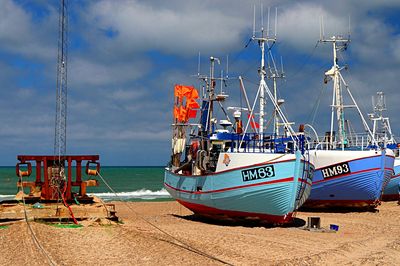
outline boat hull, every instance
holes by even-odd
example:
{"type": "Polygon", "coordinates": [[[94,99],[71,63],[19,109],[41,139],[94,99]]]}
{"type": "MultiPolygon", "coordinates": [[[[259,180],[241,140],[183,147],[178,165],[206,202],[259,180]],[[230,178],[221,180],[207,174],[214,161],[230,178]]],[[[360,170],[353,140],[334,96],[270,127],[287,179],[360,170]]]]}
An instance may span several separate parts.
{"type": "Polygon", "coordinates": [[[395,160],[394,170],[394,174],[385,188],[383,193],[382,200],[387,201],[391,201],[400,200],[400,158],[397,157],[395,160]]]}
{"type": "MultiPolygon", "coordinates": [[[[196,214],[208,216],[215,218],[255,218],[271,223],[286,223],[291,221],[293,213],[308,196],[311,190],[312,174],[307,169],[309,163],[301,159],[301,155],[287,154],[275,161],[266,160],[262,163],[233,168],[207,175],[183,175],[174,173],[167,168],[165,172],[164,186],[173,198],[196,214]],[[273,175],[265,177],[264,173],[270,169],[273,175]],[[262,174],[257,176],[265,178],[254,178],[256,170],[262,174]],[[252,172],[254,177],[249,179],[252,172]]],[[[234,152],[229,156],[233,162],[236,158],[234,152]]]]}
{"type": "Polygon", "coordinates": [[[344,151],[328,150],[326,151],[311,151],[315,165],[314,177],[312,186],[311,195],[305,203],[304,207],[314,208],[337,207],[360,208],[371,207],[376,207],[379,203],[384,188],[388,184],[393,172],[394,156],[390,150],[382,151],[344,151]]]}

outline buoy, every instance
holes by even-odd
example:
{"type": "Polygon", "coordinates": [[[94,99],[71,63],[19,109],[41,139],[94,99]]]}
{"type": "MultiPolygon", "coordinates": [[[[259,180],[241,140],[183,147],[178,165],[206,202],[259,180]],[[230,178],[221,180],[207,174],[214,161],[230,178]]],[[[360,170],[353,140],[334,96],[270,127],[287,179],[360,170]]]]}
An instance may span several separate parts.
{"type": "Polygon", "coordinates": [[[88,169],[87,174],[90,175],[97,175],[97,170],[93,169],[88,169]]]}
{"type": "Polygon", "coordinates": [[[88,161],[86,164],[86,171],[85,171],[87,175],[91,175],[94,176],[98,175],[98,174],[100,170],[100,163],[96,162],[92,162],[88,161]],[[94,169],[92,168],[95,167],[94,169]]]}

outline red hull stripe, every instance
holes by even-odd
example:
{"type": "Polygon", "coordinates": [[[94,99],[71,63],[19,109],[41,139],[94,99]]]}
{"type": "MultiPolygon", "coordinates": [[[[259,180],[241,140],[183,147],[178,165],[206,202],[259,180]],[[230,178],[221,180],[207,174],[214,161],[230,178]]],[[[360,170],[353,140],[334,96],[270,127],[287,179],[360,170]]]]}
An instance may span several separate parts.
{"type": "Polygon", "coordinates": [[[367,172],[374,171],[381,169],[382,168],[370,168],[372,169],[363,170],[355,172],[345,174],[330,178],[323,180],[321,180],[313,182],[313,184],[318,184],[318,183],[330,181],[336,179],[345,177],[351,175],[367,172]]]}
{"type": "Polygon", "coordinates": [[[310,186],[312,185],[310,182],[302,180],[301,178],[298,178],[298,181],[306,184],[310,186]]]}
{"type": "Polygon", "coordinates": [[[398,194],[383,194],[382,199],[384,201],[395,201],[400,200],[400,195],[398,194]]]}
{"type": "MultiPolygon", "coordinates": [[[[359,158],[354,159],[340,162],[338,163],[350,162],[360,160],[371,158],[378,157],[382,156],[380,155],[373,155],[375,156],[370,156],[359,158]]],[[[334,164],[328,165],[318,168],[314,169],[316,170],[320,170],[320,169],[334,165],[338,164],[336,163],[334,164]]],[[[394,156],[388,155],[386,155],[386,156],[394,158],[394,156]]]]}
{"type": "Polygon", "coordinates": [[[202,191],[191,191],[175,188],[164,182],[164,185],[168,186],[168,187],[177,191],[186,193],[195,194],[202,194],[215,193],[244,188],[258,186],[270,184],[275,184],[277,183],[290,182],[294,180],[293,176],[288,178],[286,178],[277,180],[269,181],[258,183],[233,187],[230,187],[216,190],[202,191]]]}
{"type": "Polygon", "coordinates": [[[393,179],[400,177],[400,174],[396,175],[394,175],[390,178],[393,179]]]}
{"type": "Polygon", "coordinates": [[[286,223],[292,221],[292,213],[288,213],[287,215],[283,216],[274,215],[248,212],[237,211],[227,210],[223,210],[203,205],[184,201],[180,200],[176,200],[181,204],[195,213],[198,214],[214,216],[224,216],[241,218],[252,217],[257,217],[262,220],[274,223],[286,223]]]}

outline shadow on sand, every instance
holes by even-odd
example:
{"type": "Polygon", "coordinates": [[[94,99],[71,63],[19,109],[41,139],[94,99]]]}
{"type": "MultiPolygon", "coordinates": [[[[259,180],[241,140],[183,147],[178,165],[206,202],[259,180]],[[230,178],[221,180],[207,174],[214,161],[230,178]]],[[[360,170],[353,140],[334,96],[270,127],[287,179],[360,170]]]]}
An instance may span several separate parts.
{"type": "Polygon", "coordinates": [[[214,218],[205,216],[195,215],[196,214],[188,215],[183,215],[185,216],[173,214],[171,215],[177,218],[195,222],[207,223],[208,224],[222,226],[228,226],[255,227],[274,228],[278,227],[287,228],[295,228],[302,227],[307,223],[302,219],[298,218],[294,218],[292,222],[284,224],[275,224],[267,223],[263,221],[259,220],[247,219],[243,219],[237,220],[239,219],[221,218],[214,218]]]}

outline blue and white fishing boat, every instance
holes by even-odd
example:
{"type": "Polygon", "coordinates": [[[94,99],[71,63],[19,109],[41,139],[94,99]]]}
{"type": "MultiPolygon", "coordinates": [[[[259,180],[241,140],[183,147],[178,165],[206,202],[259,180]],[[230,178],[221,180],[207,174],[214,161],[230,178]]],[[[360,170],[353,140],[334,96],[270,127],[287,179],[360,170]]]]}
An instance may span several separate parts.
{"type": "Polygon", "coordinates": [[[382,200],[387,201],[396,200],[400,200],[400,161],[399,152],[400,144],[396,140],[392,132],[389,117],[384,117],[383,113],[386,111],[386,100],[384,92],[377,92],[374,98],[372,98],[373,102],[373,113],[369,114],[369,118],[373,123],[373,134],[375,138],[380,146],[385,147],[392,149],[395,155],[394,169],[394,173],[385,188],[383,193],[382,200]]]}
{"type": "Polygon", "coordinates": [[[392,150],[379,146],[360,110],[348,86],[340,72],[343,68],[338,65],[338,53],[347,47],[349,40],[340,36],[334,36],[324,41],[321,37],[321,42],[333,44],[333,67],[325,73],[325,81],[333,80],[333,96],[331,108],[331,128],[323,138],[319,138],[314,130],[316,136],[315,140],[310,142],[314,144],[314,149],[309,152],[313,160],[315,168],[311,194],[304,206],[313,208],[324,207],[375,207],[379,204],[383,190],[392,176],[394,160],[394,155],[392,150]],[[352,132],[350,122],[345,119],[344,108],[354,108],[358,112],[367,135],[357,135],[352,132]],[[344,105],[343,92],[347,92],[351,103],[344,105]],[[333,128],[336,120],[338,128],[333,128]]]}
{"type": "Polygon", "coordinates": [[[264,36],[252,38],[258,41],[262,51],[260,73],[261,79],[253,107],[250,106],[244,86],[240,86],[246,98],[247,108],[235,107],[227,108],[234,111],[234,124],[224,110],[222,104],[228,95],[222,94],[216,95],[215,89],[214,64],[218,59],[211,57],[210,77],[200,77],[206,82],[201,110],[200,121],[197,125],[188,123],[188,118],[193,116],[193,110],[187,105],[196,106],[193,101],[197,94],[192,87],[180,86],[175,86],[175,122],[173,126],[172,151],[171,163],[165,169],[164,185],[173,198],[196,214],[213,218],[258,219],[268,223],[286,223],[292,221],[293,214],[304,202],[309,195],[311,187],[313,167],[309,160],[305,146],[304,132],[295,132],[291,127],[267,85],[265,80],[266,74],[264,63],[264,57],[265,45],[273,39],[264,36]],[[265,94],[266,92],[281,120],[285,124],[287,131],[282,135],[264,133],[264,116],[265,94]],[[254,105],[259,101],[259,124],[254,121],[254,105]],[[218,121],[215,111],[216,107],[221,107],[226,117],[218,121]],[[246,127],[242,126],[242,113],[248,111],[246,127]],[[181,97],[184,93],[190,97],[181,97]]]}

